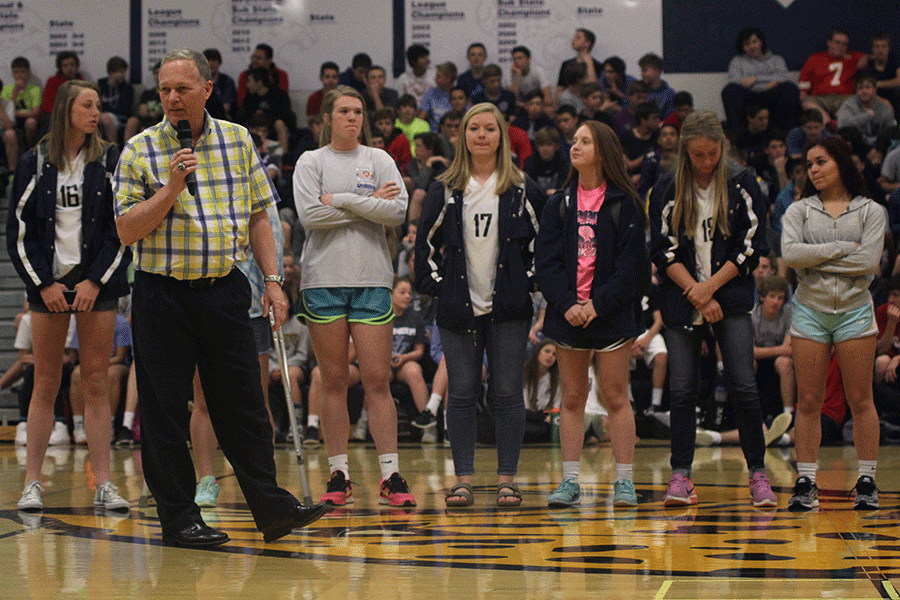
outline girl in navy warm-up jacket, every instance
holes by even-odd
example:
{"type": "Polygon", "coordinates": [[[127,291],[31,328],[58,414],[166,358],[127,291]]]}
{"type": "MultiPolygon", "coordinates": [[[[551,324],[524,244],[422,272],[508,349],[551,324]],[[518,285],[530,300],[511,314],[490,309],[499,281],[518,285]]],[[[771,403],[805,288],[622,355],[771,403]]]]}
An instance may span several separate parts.
{"type": "Polygon", "coordinates": [[[548,501],[551,507],[568,507],[580,501],[579,464],[584,435],[583,416],[589,388],[588,370],[593,359],[597,364],[602,398],[607,409],[617,474],[614,486],[614,505],[633,506],[638,502],[632,478],[632,464],[636,437],[634,416],[629,399],[630,367],[633,340],[641,333],[641,283],[645,275],[649,279],[649,259],[646,247],[646,216],[636,191],[625,170],[622,148],[611,128],[596,121],[588,121],[578,128],[571,151],[572,168],[564,188],[554,193],[545,208],[536,245],[536,274],[539,287],[547,302],[543,333],[556,341],[563,394],[560,429],[564,479],[548,501]]]}

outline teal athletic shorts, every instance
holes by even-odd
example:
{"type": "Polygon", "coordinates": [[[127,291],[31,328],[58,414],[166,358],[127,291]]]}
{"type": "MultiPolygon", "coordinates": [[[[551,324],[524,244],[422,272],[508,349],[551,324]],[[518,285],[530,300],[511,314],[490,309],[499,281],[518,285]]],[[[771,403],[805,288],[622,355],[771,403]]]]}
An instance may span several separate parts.
{"type": "Polygon", "coordinates": [[[790,332],[791,336],[807,339],[825,344],[832,344],[878,334],[878,327],[876,322],[872,302],[867,303],[860,307],[843,313],[834,314],[821,312],[802,305],[795,298],[793,302],[792,324],[790,332]]]}
{"type": "Polygon", "coordinates": [[[378,287],[337,287],[333,288],[312,288],[301,291],[301,313],[304,318],[314,323],[325,324],[344,318],[349,322],[379,325],[390,323],[394,316],[390,289],[378,287]]]}

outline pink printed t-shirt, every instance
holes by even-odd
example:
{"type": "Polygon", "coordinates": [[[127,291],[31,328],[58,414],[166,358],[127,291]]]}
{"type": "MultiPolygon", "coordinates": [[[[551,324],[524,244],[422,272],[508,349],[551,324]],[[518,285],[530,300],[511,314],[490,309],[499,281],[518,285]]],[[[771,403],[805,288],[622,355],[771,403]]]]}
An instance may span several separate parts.
{"type": "Polygon", "coordinates": [[[604,201],[607,187],[605,180],[600,186],[592,190],[585,190],[579,182],[577,193],[578,249],[577,288],[577,297],[580,302],[589,299],[595,270],[596,247],[595,231],[594,226],[597,221],[597,215],[604,201]]]}

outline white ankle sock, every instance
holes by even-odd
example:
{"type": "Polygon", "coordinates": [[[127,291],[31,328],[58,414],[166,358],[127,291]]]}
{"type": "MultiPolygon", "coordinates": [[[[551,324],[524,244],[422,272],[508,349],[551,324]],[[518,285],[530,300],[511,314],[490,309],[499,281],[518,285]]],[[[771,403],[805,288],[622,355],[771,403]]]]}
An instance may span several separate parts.
{"type": "Polygon", "coordinates": [[[661,405],[663,394],[663,388],[652,388],[651,405],[654,407],[660,407],[661,405]]]}
{"type": "Polygon", "coordinates": [[[329,467],[329,471],[332,473],[336,471],[342,471],[347,479],[349,480],[348,462],[348,458],[347,454],[338,455],[328,457],[329,467]]]}
{"type": "Polygon", "coordinates": [[[579,477],[580,467],[580,461],[562,461],[563,477],[564,480],[568,479],[572,479],[577,482],[579,477]]]}
{"type": "Polygon", "coordinates": [[[868,476],[874,479],[875,477],[877,460],[858,460],[858,477],[868,476]]]}
{"type": "Polygon", "coordinates": [[[135,415],[134,411],[125,411],[123,415],[123,419],[122,426],[131,431],[132,427],[135,415]]]}
{"type": "Polygon", "coordinates": [[[817,463],[806,463],[798,462],[797,465],[798,477],[808,477],[814,484],[816,481],[816,477],[817,463]]]}
{"type": "Polygon", "coordinates": [[[84,415],[73,415],[72,419],[74,428],[79,428],[83,429],[84,427],[84,415]]]}
{"type": "Polygon", "coordinates": [[[319,415],[308,415],[307,420],[307,427],[314,427],[319,428],[320,423],[320,419],[319,415]]]}
{"type": "Polygon", "coordinates": [[[616,480],[626,480],[631,481],[633,477],[633,464],[624,464],[616,463],[615,467],[616,469],[616,480]]]}
{"type": "Polygon", "coordinates": [[[443,399],[441,395],[434,393],[432,393],[425,408],[430,411],[433,415],[437,415],[438,410],[443,399]]]}
{"type": "Polygon", "coordinates": [[[379,464],[381,471],[382,480],[387,479],[394,473],[399,473],[399,461],[397,453],[387,453],[379,455],[379,464]]]}

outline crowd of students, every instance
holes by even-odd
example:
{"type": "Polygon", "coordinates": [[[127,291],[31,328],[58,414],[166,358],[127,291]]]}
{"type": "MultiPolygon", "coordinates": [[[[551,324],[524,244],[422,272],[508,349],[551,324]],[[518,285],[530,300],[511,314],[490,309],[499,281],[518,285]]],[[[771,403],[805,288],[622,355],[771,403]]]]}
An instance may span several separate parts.
{"type": "MultiPolygon", "coordinates": [[[[873,35],[871,55],[847,52],[847,32],[832,30],[826,52],[812,56],[795,85],[758,28],[740,32],[725,91],[726,125],[711,111],[694,111],[690,92],[676,92],[662,79],[663,59],[651,52],[639,60],[641,79],[629,76],[620,58],[592,59],[595,34],[580,28],[572,38],[576,57],[562,64],[555,87],[522,45],[512,49],[512,69],[507,78],[478,42],[467,47],[468,70],[459,74],[453,61],[430,68],[430,51],[416,44],[406,51],[410,69],[389,89],[385,70],[361,52],[343,74],[333,61],[320,66],[321,87],[306,102],[308,128],[298,127],[285,72],[274,65],[271,48],[261,43],[237,83],[220,70],[221,54],[207,49],[214,90],[207,111],[245,125],[280,194],[285,286],[294,317],[285,324],[289,372],[266,360],[262,384],[276,390],[287,377],[295,401],[304,405],[304,444],[325,443],[331,475],[323,499],[338,506],[353,501],[346,444],[371,437],[378,452],[383,502],[414,507],[397,455],[398,407],[428,444],[444,434],[453,454],[456,482],[445,497],[448,506],[471,505],[475,442],[485,421],[498,452],[497,504],[518,505],[523,497],[514,479],[523,442],[558,440],[562,448],[561,483],[547,501],[552,508],[579,503],[579,457],[584,442],[610,440],[616,464],[614,505],[637,505],[632,463],[640,420],[657,418],[671,431],[672,473],[664,503],[671,506],[697,503],[690,470],[697,444],[740,443],[747,463],[751,501],[760,508],[776,505],[762,458],[769,443],[795,443],[799,475],[789,507],[801,511],[817,506],[815,475],[818,444],[840,440],[849,414],[859,457],[856,508],[878,508],[875,473],[880,423],[893,407],[875,403],[872,374],[848,364],[862,357],[874,366],[874,383],[898,386],[900,268],[892,233],[900,230],[900,134],[894,118],[900,74],[886,35],[873,35]],[[650,398],[634,398],[633,370],[646,370],[650,398]],[[842,64],[839,86],[822,84],[821,71],[830,61],[842,64]],[[361,405],[348,410],[348,388],[363,388],[361,405]],[[411,402],[397,402],[392,382],[406,385],[411,402]],[[873,299],[887,301],[875,314],[873,299]]],[[[37,279],[24,260],[19,270],[32,280],[18,361],[1,380],[6,388],[25,376],[17,441],[28,446],[29,475],[49,442],[68,442],[64,418],[71,413],[75,443],[88,442],[106,472],[111,420],[120,423],[116,443],[133,443],[137,397],[128,374],[127,323],[116,340],[91,340],[88,314],[113,318],[118,286],[105,298],[76,287],[87,263],[73,251],[70,262],[37,279]],[[59,301],[76,311],[82,341],[68,408],[56,399],[68,317],[37,309],[59,301]],[[62,300],[66,287],[75,289],[74,301],[62,300]]],[[[78,122],[80,89],[90,98],[82,109],[97,116],[71,144],[59,137],[50,163],[64,168],[90,140],[97,173],[114,169],[117,145],[163,116],[154,89],[141,95],[135,115],[125,61],[114,56],[100,85],[79,83],[77,55],[62,52],[43,92],[32,83],[26,59],[12,61],[14,82],[0,93],[16,110],[2,115],[8,169],[48,130],[58,138],[66,119],[78,122]],[[74,98],[51,119],[59,88],[74,98]]],[[[11,211],[8,236],[15,261],[19,228],[29,216],[11,211]]],[[[205,504],[216,503],[210,466],[197,492],[205,504]]],[[[290,428],[272,401],[269,414],[277,435],[290,428]]],[[[19,178],[12,200],[24,203],[26,178],[19,178]]],[[[118,504],[113,485],[98,502],[118,504]]],[[[194,406],[202,413],[202,388],[197,387],[194,406]]]]}

